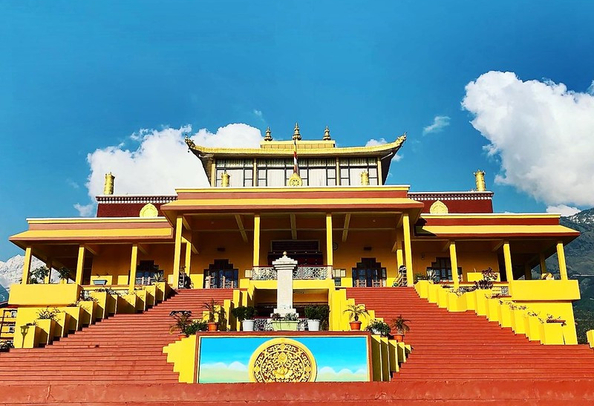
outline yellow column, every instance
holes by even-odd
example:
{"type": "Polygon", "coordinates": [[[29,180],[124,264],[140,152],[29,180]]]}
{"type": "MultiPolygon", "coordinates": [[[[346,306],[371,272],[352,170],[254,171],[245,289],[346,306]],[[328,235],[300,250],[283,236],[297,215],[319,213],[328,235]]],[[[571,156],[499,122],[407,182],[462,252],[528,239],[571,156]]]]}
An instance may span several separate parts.
{"type": "Polygon", "coordinates": [[[134,293],[137,266],[138,252],[138,246],[137,244],[133,244],[132,246],[130,262],[129,283],[129,293],[132,294],[134,293]]]}
{"type": "Polygon", "coordinates": [[[192,248],[191,241],[187,240],[185,242],[185,262],[184,260],[186,276],[187,274],[188,278],[191,274],[191,264],[192,248]]]}
{"type": "Polygon", "coordinates": [[[52,259],[48,259],[46,263],[46,267],[49,271],[47,276],[45,278],[44,282],[45,284],[49,284],[51,281],[52,259]]]}
{"type": "Polygon", "coordinates": [[[543,275],[547,273],[546,260],[544,253],[541,252],[539,256],[540,256],[540,265],[541,275],[543,275]]]}
{"type": "Polygon", "coordinates": [[[260,247],[260,215],[255,213],[254,218],[254,227],[253,250],[253,267],[259,267],[260,247]]]}
{"type": "Polygon", "coordinates": [[[414,282],[413,277],[413,273],[412,252],[410,231],[410,222],[408,213],[403,213],[403,228],[404,244],[405,264],[407,272],[407,282],[408,286],[413,286],[414,282]]]}
{"type": "Polygon", "coordinates": [[[506,277],[508,282],[509,282],[513,281],[513,273],[512,266],[511,253],[509,241],[504,241],[503,248],[504,258],[506,277]]]}
{"type": "Polygon", "coordinates": [[[397,247],[396,252],[397,260],[397,264],[398,270],[403,264],[404,266],[404,258],[402,240],[402,236],[398,230],[397,231],[396,245],[397,247]]]}
{"type": "Polygon", "coordinates": [[[451,241],[449,245],[450,257],[452,271],[452,275],[454,287],[454,289],[458,289],[459,287],[459,276],[458,271],[457,254],[456,250],[455,241],[451,241]]]}
{"type": "Polygon", "coordinates": [[[32,251],[31,247],[26,247],[25,252],[22,281],[21,284],[28,284],[29,282],[29,276],[31,263],[32,251]]]}
{"type": "MultiPolygon", "coordinates": [[[[326,213],[326,240],[327,258],[326,265],[332,269],[333,265],[333,238],[332,213],[326,213]]],[[[332,278],[332,273],[330,270],[327,274],[327,278],[330,279],[332,278]]]]}
{"type": "Polygon", "coordinates": [[[179,287],[180,268],[181,256],[182,230],[183,226],[183,220],[181,215],[178,215],[176,219],[175,236],[174,256],[173,269],[173,283],[172,285],[174,289],[178,289],[179,287]]]}
{"type": "Polygon", "coordinates": [[[564,249],[563,242],[559,241],[556,246],[559,265],[560,275],[561,280],[568,280],[568,278],[564,249]]]}
{"type": "Polygon", "coordinates": [[[77,265],[76,271],[75,282],[78,286],[82,284],[83,272],[84,261],[85,251],[85,247],[82,245],[80,245],[78,250],[77,265]]]}

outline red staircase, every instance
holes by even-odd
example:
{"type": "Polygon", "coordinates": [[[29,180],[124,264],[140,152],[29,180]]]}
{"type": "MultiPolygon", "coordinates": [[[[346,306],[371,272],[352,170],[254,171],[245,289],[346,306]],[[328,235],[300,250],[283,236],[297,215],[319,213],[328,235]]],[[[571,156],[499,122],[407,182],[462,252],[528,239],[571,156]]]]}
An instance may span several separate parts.
{"type": "Polygon", "coordinates": [[[410,331],[405,338],[405,342],[413,346],[413,351],[399,373],[394,376],[395,381],[415,381],[463,379],[482,380],[512,379],[545,380],[594,378],[594,352],[585,345],[551,346],[529,341],[524,335],[517,335],[509,328],[502,328],[497,324],[477,315],[473,312],[452,313],[420,298],[413,288],[348,288],[346,297],[354,299],[357,304],[365,304],[366,308],[375,310],[375,315],[389,322],[400,315],[409,320],[410,331]]]}
{"type": "Polygon", "coordinates": [[[68,383],[178,383],[178,373],[174,373],[172,365],[166,362],[166,354],[162,353],[163,347],[177,339],[178,335],[168,333],[173,320],[169,315],[172,310],[191,310],[194,317],[199,318],[203,313],[202,304],[212,298],[221,303],[226,299],[232,299],[232,289],[209,289],[205,290],[181,290],[171,298],[141,314],[120,314],[100,322],[44,348],[26,349],[13,349],[6,353],[0,353],[0,383],[5,384],[24,382],[29,384],[68,383]]]}

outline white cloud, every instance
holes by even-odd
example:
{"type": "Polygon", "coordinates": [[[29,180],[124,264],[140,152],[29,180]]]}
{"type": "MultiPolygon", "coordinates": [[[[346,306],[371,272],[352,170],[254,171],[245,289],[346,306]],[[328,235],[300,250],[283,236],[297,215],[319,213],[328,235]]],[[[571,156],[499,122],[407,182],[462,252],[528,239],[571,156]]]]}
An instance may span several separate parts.
{"type": "Polygon", "coordinates": [[[594,95],[594,80],[593,80],[587,90],[587,93],[591,94],[589,95],[594,95]]]}
{"type": "Polygon", "coordinates": [[[85,205],[83,205],[76,203],[75,205],[74,203],[74,208],[79,212],[79,216],[84,217],[90,217],[94,212],[95,206],[93,203],[85,205]]]}
{"type": "Polygon", "coordinates": [[[490,143],[485,148],[489,155],[498,156],[501,164],[501,174],[496,176],[496,182],[513,186],[550,206],[561,205],[594,206],[594,133],[594,95],[566,90],[566,86],[548,81],[522,81],[512,72],[491,71],[482,75],[476,81],[468,83],[462,106],[475,116],[471,123],[490,143]]]}
{"type": "MultiPolygon", "coordinates": [[[[175,193],[175,188],[200,187],[208,187],[208,181],[200,161],[196,156],[189,152],[183,137],[192,131],[190,125],[176,129],[170,128],[159,130],[142,129],[128,138],[140,145],[134,150],[125,149],[124,144],[98,149],[86,157],[90,167],[90,172],[86,186],[93,202],[95,196],[103,193],[103,187],[106,173],[111,172],[115,177],[114,194],[162,194],[171,195],[175,193]]],[[[260,130],[245,124],[230,124],[212,133],[205,129],[201,129],[190,136],[196,145],[211,147],[258,147],[262,139],[260,130]]],[[[93,205],[82,205],[77,203],[75,207],[82,215],[92,212],[93,205]]]]}
{"type": "Polygon", "coordinates": [[[263,116],[263,115],[262,111],[255,109],[253,110],[253,114],[260,118],[264,117],[263,116]]]}
{"type": "Polygon", "coordinates": [[[70,179],[66,179],[66,183],[71,187],[74,189],[78,189],[80,188],[79,184],[70,179]]]}
{"type": "Polygon", "coordinates": [[[320,382],[325,381],[329,382],[352,381],[365,381],[368,379],[368,375],[367,370],[363,369],[358,369],[354,372],[348,368],[344,368],[339,371],[334,370],[333,368],[328,366],[323,367],[319,368],[316,379],[316,381],[320,382]]]}
{"type": "MultiPolygon", "coordinates": [[[[387,143],[387,142],[384,137],[377,140],[372,138],[365,144],[365,147],[376,146],[383,145],[387,143]]],[[[398,153],[393,156],[392,161],[397,162],[401,160],[403,156],[404,155],[399,155],[398,153]]]]}
{"type": "Polygon", "coordinates": [[[378,140],[371,138],[365,145],[365,147],[376,146],[385,144],[388,142],[383,138],[381,138],[378,140]]]}
{"type": "Polygon", "coordinates": [[[553,213],[560,214],[565,217],[567,217],[576,214],[581,211],[581,210],[576,207],[572,207],[565,205],[561,204],[563,205],[553,206],[548,206],[546,210],[547,213],[553,213]]]}
{"type": "Polygon", "coordinates": [[[423,135],[440,132],[446,127],[449,126],[450,122],[450,117],[448,116],[435,116],[432,124],[423,128],[423,135]]]}

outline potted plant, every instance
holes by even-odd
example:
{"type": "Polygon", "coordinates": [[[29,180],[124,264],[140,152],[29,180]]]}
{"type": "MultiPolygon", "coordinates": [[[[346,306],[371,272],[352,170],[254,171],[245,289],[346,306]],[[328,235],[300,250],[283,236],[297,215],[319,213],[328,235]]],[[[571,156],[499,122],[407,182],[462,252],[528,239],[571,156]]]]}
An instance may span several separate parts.
{"type": "Polygon", "coordinates": [[[396,334],[394,336],[397,342],[402,342],[405,334],[410,331],[410,327],[405,323],[410,322],[410,320],[404,319],[401,314],[398,318],[392,320],[392,327],[396,330],[396,334]]]}
{"type": "Polygon", "coordinates": [[[49,276],[50,272],[50,271],[47,267],[43,266],[41,266],[31,271],[30,278],[30,283],[33,284],[41,284],[45,283],[45,279],[49,276]]]}
{"type": "Polygon", "coordinates": [[[64,284],[67,283],[70,278],[70,270],[67,268],[64,267],[57,269],[58,276],[60,280],[60,283],[64,284]]]}
{"type": "Polygon", "coordinates": [[[203,307],[208,313],[208,331],[217,331],[219,323],[217,323],[217,316],[219,316],[219,321],[221,321],[221,315],[224,315],[224,311],[220,305],[213,299],[208,302],[203,303],[203,307]]]}
{"type": "Polygon", "coordinates": [[[297,331],[298,327],[298,315],[295,313],[287,313],[284,317],[277,313],[274,313],[272,316],[271,326],[272,325],[274,331],[297,331]]]}
{"type": "Polygon", "coordinates": [[[305,316],[307,320],[308,331],[319,331],[321,318],[320,311],[320,306],[313,305],[305,307],[305,316]]]}
{"type": "Polygon", "coordinates": [[[361,330],[361,321],[359,321],[359,316],[367,316],[368,312],[363,304],[349,304],[343,313],[349,313],[350,322],[350,326],[351,330],[361,330]]]}
{"type": "Polygon", "coordinates": [[[366,329],[374,334],[380,335],[383,336],[387,336],[389,335],[391,331],[391,327],[386,323],[385,322],[380,320],[375,319],[369,323],[366,329]]]}
{"type": "Polygon", "coordinates": [[[172,334],[176,331],[178,331],[179,337],[182,338],[187,336],[186,328],[192,323],[191,318],[191,311],[182,310],[180,311],[172,311],[169,315],[175,319],[175,323],[170,326],[170,334],[172,334]]]}
{"type": "Polygon", "coordinates": [[[206,322],[202,320],[192,320],[185,328],[184,332],[186,336],[194,335],[199,331],[206,331],[208,327],[206,322]]]}
{"type": "Polygon", "coordinates": [[[256,309],[251,306],[241,306],[231,310],[232,315],[238,319],[242,324],[242,331],[254,331],[254,317],[256,313],[256,309]]]}

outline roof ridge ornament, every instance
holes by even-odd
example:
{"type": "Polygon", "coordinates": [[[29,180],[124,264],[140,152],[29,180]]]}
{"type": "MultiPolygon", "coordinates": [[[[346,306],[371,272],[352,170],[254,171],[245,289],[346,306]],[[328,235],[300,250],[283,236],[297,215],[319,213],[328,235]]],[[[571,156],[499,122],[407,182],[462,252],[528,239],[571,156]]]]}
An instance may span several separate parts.
{"type": "Polygon", "coordinates": [[[303,139],[301,137],[298,123],[295,124],[294,133],[292,139],[295,140],[299,140],[303,139]]]}
{"type": "Polygon", "coordinates": [[[328,126],[325,127],[325,128],[323,140],[325,141],[329,141],[331,140],[330,131],[328,126]]]}
{"type": "Polygon", "coordinates": [[[267,127],[266,132],[266,136],[264,137],[264,141],[272,141],[273,139],[271,135],[271,132],[270,127],[267,127]]]}

